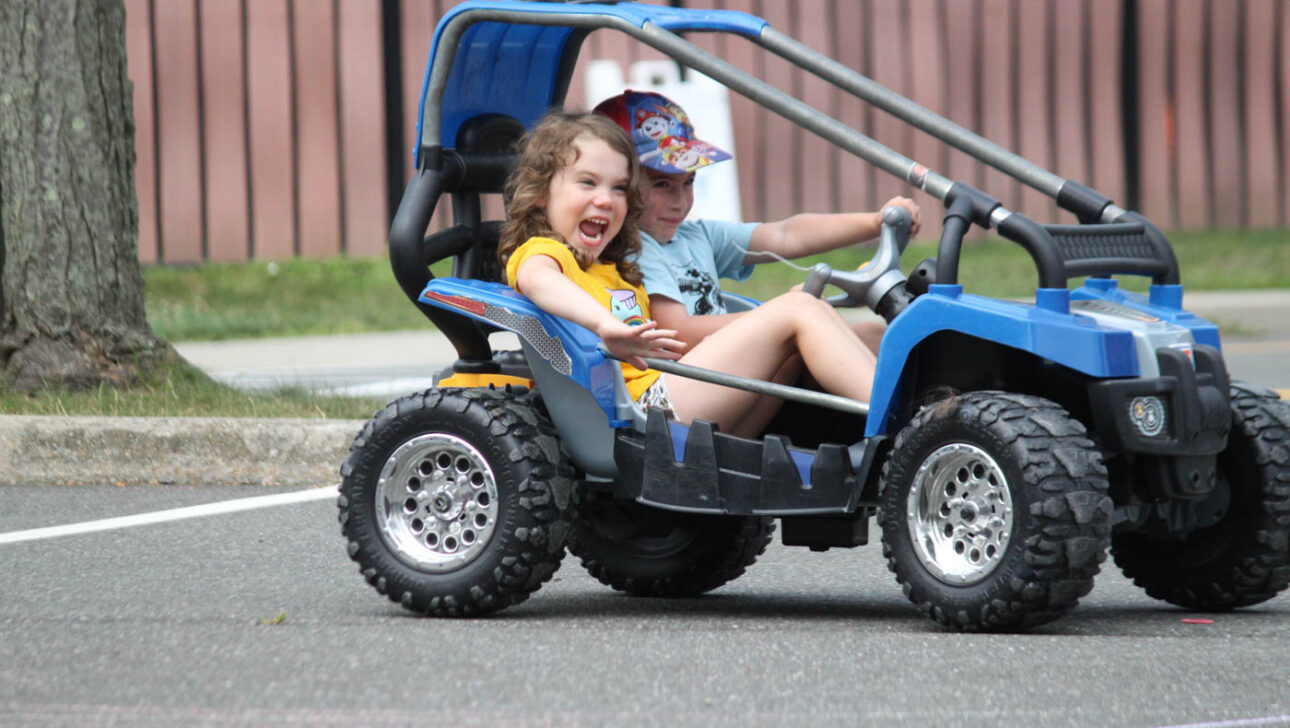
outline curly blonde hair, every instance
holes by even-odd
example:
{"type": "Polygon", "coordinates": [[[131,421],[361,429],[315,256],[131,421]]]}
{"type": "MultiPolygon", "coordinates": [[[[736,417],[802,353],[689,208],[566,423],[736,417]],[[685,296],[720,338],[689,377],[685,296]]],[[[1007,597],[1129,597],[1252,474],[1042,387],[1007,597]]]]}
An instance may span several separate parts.
{"type": "Polygon", "coordinates": [[[633,285],[642,285],[642,275],[634,261],[640,250],[639,220],[644,210],[644,199],[641,187],[641,167],[631,139],[616,123],[598,114],[553,112],[542,119],[520,142],[520,151],[516,166],[508,178],[504,192],[507,217],[500,236],[498,254],[504,269],[511,254],[531,237],[546,237],[559,240],[567,246],[584,269],[591,263],[582,252],[562,239],[551,227],[545,210],[551,182],[560,171],[578,159],[577,140],[587,137],[599,139],[624,156],[628,164],[627,210],[621,229],[600,254],[600,262],[614,264],[622,278],[633,285]]]}

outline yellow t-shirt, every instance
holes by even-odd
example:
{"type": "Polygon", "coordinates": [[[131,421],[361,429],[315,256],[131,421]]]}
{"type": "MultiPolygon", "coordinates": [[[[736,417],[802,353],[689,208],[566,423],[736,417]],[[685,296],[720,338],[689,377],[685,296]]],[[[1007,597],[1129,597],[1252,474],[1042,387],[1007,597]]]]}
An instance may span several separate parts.
{"type": "MultiPolygon", "coordinates": [[[[506,265],[506,280],[518,290],[515,282],[522,262],[535,255],[544,255],[553,259],[560,265],[562,272],[581,288],[589,293],[619,320],[631,325],[640,325],[649,320],[650,314],[647,294],[643,287],[634,286],[622,279],[615,265],[608,263],[596,263],[583,270],[572,253],[564,244],[549,238],[535,237],[529,239],[513,252],[506,265]]],[[[655,370],[641,370],[627,363],[621,363],[628,391],[633,400],[637,400],[662,374],[655,370]]]]}

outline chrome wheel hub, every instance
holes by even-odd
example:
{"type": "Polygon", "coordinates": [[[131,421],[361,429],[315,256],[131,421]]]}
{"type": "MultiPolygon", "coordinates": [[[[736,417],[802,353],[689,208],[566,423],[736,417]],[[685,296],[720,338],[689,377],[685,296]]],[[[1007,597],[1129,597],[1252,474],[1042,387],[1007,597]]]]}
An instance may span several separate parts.
{"type": "Polygon", "coordinates": [[[1001,564],[1013,527],[1013,507],[1006,479],[1001,467],[983,450],[965,442],[941,446],[926,458],[916,473],[907,498],[907,525],[914,549],[921,563],[937,578],[954,585],[970,585],[983,579],[1001,564]]]}
{"type": "Polygon", "coordinates": [[[433,572],[445,572],[459,568],[478,557],[495,532],[498,515],[498,495],[495,477],[483,455],[466,441],[448,434],[435,433],[418,436],[404,443],[393,452],[383,467],[376,489],[376,506],[381,519],[381,533],[384,540],[402,559],[419,568],[433,572]]]}

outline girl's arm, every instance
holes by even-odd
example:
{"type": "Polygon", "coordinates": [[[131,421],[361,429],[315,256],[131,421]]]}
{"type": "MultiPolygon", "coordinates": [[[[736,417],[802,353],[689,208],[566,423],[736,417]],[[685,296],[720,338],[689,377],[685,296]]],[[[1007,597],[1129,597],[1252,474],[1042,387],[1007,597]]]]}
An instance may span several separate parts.
{"type": "Polygon", "coordinates": [[[657,328],[656,321],[649,321],[643,325],[631,326],[618,320],[588,293],[567,277],[556,260],[546,255],[534,255],[522,262],[517,273],[516,288],[541,308],[549,313],[587,328],[600,338],[610,352],[640,369],[647,368],[642,356],[676,360],[681,355],[675,351],[685,349],[684,343],[675,339],[676,331],[657,328]]]}

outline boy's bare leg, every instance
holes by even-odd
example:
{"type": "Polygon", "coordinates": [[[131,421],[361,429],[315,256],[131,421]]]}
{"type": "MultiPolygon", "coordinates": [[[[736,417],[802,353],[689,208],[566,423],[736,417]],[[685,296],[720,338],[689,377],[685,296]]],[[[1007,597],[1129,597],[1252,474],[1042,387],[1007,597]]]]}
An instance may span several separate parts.
{"type": "MultiPolygon", "coordinates": [[[[681,359],[683,363],[765,381],[771,379],[794,353],[800,352],[807,368],[828,392],[866,402],[870,395],[875,362],[874,355],[829,304],[805,294],[791,293],[776,298],[709,335],[681,359]]],[[[669,375],[666,382],[678,415],[684,422],[696,418],[717,422],[724,431],[731,432],[758,404],[758,394],[669,375]]]]}
{"type": "MultiPolygon", "coordinates": [[[[749,412],[735,426],[731,434],[751,438],[761,435],[783,405],[784,401],[778,397],[768,396],[761,396],[749,412]]],[[[800,356],[794,354],[783,364],[770,381],[777,384],[796,385],[804,369],[800,356]]]]}
{"type": "Polygon", "coordinates": [[[795,294],[796,300],[792,301],[793,309],[800,314],[796,340],[797,348],[807,368],[822,388],[831,393],[866,402],[870,398],[877,357],[853,331],[851,327],[832,306],[825,302],[805,294],[795,294]]]}
{"type": "MultiPolygon", "coordinates": [[[[852,330],[872,352],[877,352],[886,328],[885,322],[874,320],[867,320],[851,324],[852,330]]],[[[797,284],[790,289],[790,293],[800,292],[804,284],[797,284]]]]}
{"type": "Polygon", "coordinates": [[[862,321],[851,324],[851,329],[864,344],[868,348],[873,352],[877,352],[882,338],[887,327],[882,323],[878,321],[862,321]]]}
{"type": "MultiPolygon", "coordinates": [[[[790,337],[777,345],[767,339],[759,345],[748,344],[737,332],[746,326],[736,327],[741,318],[705,338],[682,357],[681,362],[699,367],[764,381],[771,380],[794,354],[790,337]],[[733,327],[736,331],[727,333],[733,327]]],[[[778,405],[760,404],[767,398],[757,393],[667,374],[665,380],[677,418],[684,422],[701,419],[716,423],[722,431],[733,433],[747,432],[739,426],[758,406],[774,408],[778,405]]]]}

